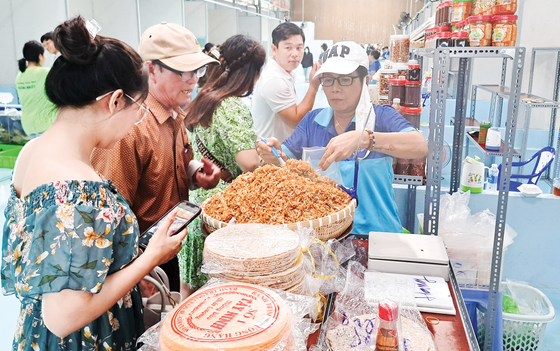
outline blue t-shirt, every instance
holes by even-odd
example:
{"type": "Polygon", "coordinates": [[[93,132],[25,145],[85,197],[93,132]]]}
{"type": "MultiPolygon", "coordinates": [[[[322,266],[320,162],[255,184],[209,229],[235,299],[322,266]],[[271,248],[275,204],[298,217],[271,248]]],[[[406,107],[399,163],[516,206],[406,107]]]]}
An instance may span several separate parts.
{"type": "MultiPolygon", "coordinates": [[[[372,231],[402,233],[402,226],[399,219],[395,197],[392,186],[393,178],[393,157],[374,151],[361,161],[358,176],[357,194],[359,203],[355,213],[353,233],[366,234],[372,231]]],[[[282,150],[291,158],[302,158],[303,148],[316,146],[325,147],[332,138],[338,135],[334,125],[332,107],[321,109],[316,109],[307,113],[299,124],[294,132],[282,145],[282,150]]],[[[375,127],[375,132],[408,132],[416,129],[392,107],[387,105],[373,105],[376,116],[375,127]]],[[[353,188],[355,163],[352,158],[339,162],[344,186],[353,188]]],[[[356,130],[354,119],[348,126],[346,131],[356,130]]]]}
{"type": "Polygon", "coordinates": [[[379,70],[381,67],[380,61],[376,60],[372,62],[369,67],[369,73],[375,72],[379,70]]]}

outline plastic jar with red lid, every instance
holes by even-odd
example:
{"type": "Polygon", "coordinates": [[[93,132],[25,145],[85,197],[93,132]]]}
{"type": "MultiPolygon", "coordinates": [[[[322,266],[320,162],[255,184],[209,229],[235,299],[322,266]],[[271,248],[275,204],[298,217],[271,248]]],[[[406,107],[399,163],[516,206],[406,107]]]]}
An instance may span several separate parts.
{"type": "Polygon", "coordinates": [[[516,46],[517,28],[517,15],[499,15],[492,18],[493,27],[492,42],[492,46],[516,46]]]}
{"type": "Polygon", "coordinates": [[[421,107],[421,81],[406,81],[405,86],[405,96],[404,103],[401,99],[401,105],[408,107],[421,107]]]}
{"type": "Polygon", "coordinates": [[[470,28],[469,37],[469,42],[471,47],[491,46],[492,42],[492,16],[472,16],[468,18],[468,23],[470,28]]]}
{"type": "Polygon", "coordinates": [[[496,15],[514,15],[517,10],[517,0],[497,0],[493,7],[493,14],[496,15]]]}
{"type": "Polygon", "coordinates": [[[451,37],[452,39],[452,46],[455,47],[468,47],[469,45],[468,36],[468,32],[460,31],[462,32],[454,32],[451,37]]]}
{"type": "Polygon", "coordinates": [[[451,24],[455,26],[457,23],[465,20],[472,15],[474,4],[474,0],[453,0],[453,6],[451,18],[451,24]]]}
{"type": "Polygon", "coordinates": [[[420,127],[420,120],[422,109],[421,107],[402,107],[401,109],[401,113],[404,118],[412,124],[415,128],[419,129],[420,127]]]}
{"type": "Polygon", "coordinates": [[[496,4],[497,0],[475,0],[475,2],[473,10],[473,16],[489,15],[493,15],[494,7],[495,3],[496,4]]]}
{"type": "Polygon", "coordinates": [[[434,37],[435,42],[435,46],[436,48],[441,47],[450,47],[451,45],[451,37],[452,33],[450,32],[440,32],[435,34],[435,39],[434,37]]]}
{"type": "Polygon", "coordinates": [[[442,24],[441,26],[437,27],[435,27],[436,31],[435,30],[434,34],[438,32],[451,32],[452,30],[452,26],[449,24],[442,24]]]}
{"type": "Polygon", "coordinates": [[[466,22],[466,20],[458,22],[455,24],[455,28],[454,32],[457,32],[464,31],[465,26],[466,22]]]}
{"type": "Polygon", "coordinates": [[[390,82],[388,95],[389,103],[392,104],[394,98],[398,98],[402,103],[405,99],[405,87],[406,79],[400,79],[396,78],[398,79],[390,79],[389,82],[390,82]]]}
{"type": "Polygon", "coordinates": [[[435,19],[435,26],[439,26],[441,23],[441,8],[443,4],[441,3],[436,6],[435,19]]]}
{"type": "Polygon", "coordinates": [[[408,71],[407,80],[410,81],[421,81],[421,73],[420,64],[410,63],[408,65],[408,71]]]}
{"type": "Polygon", "coordinates": [[[440,25],[451,25],[451,18],[453,3],[453,1],[446,1],[441,4],[441,6],[440,10],[442,14],[441,15],[441,19],[440,25]]]}

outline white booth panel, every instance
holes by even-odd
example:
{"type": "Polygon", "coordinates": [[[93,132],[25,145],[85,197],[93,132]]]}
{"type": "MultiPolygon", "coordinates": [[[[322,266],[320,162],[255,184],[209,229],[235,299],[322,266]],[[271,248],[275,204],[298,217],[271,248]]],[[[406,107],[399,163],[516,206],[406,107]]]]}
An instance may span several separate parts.
{"type": "Polygon", "coordinates": [[[233,9],[216,8],[218,9],[208,9],[208,41],[218,45],[222,43],[231,36],[237,33],[237,11],[233,9]]]}
{"type": "Polygon", "coordinates": [[[206,38],[208,37],[207,32],[207,17],[206,10],[207,6],[205,1],[185,1],[184,5],[185,27],[191,31],[198,39],[202,47],[207,42],[206,38]]]}
{"type": "Polygon", "coordinates": [[[150,0],[139,0],[140,23],[141,33],[150,27],[161,22],[173,23],[183,25],[182,11],[182,4],[183,0],[160,0],[156,1],[150,0]]]}

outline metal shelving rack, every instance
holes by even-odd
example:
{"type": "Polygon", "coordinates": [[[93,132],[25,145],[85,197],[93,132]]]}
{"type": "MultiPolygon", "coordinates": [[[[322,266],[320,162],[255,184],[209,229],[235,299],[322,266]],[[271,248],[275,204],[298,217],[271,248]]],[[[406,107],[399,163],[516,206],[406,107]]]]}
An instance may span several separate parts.
{"type": "MultiPolygon", "coordinates": [[[[554,138],[556,123],[557,109],[560,108],[560,103],[558,102],[560,77],[560,48],[533,48],[532,52],[529,81],[528,93],[522,93],[519,100],[525,109],[525,116],[521,146],[519,150],[519,157],[522,161],[527,159],[526,151],[528,142],[531,115],[533,108],[551,108],[551,118],[549,132],[548,146],[552,147],[554,143],[554,138]],[[548,99],[532,94],[535,60],[538,51],[543,52],[557,52],[557,57],[555,75],[555,80],[553,90],[553,99],[548,99]]],[[[492,93],[489,119],[495,126],[501,126],[503,100],[511,98],[509,88],[505,86],[508,59],[504,57],[502,65],[502,72],[500,85],[473,85],[472,89],[471,102],[470,118],[474,119],[476,103],[477,90],[479,89],[492,93]]],[[[553,176],[550,178],[550,167],[546,172],[543,177],[550,185],[552,178],[557,177],[560,172],[559,165],[560,157],[554,161],[553,176]]],[[[556,145],[556,150],[560,149],[560,132],[558,138],[556,145]]],[[[486,156],[495,157],[490,152],[486,156]]],[[[519,172],[523,172],[522,167],[519,172]]]]}
{"type": "Polygon", "coordinates": [[[417,186],[423,185],[423,177],[419,176],[399,175],[395,174],[393,178],[393,184],[404,184],[408,186],[407,197],[407,210],[405,227],[413,233],[415,223],[416,203],[416,194],[417,186]]]}
{"type": "MultiPolygon", "coordinates": [[[[438,222],[441,188],[441,164],[443,153],[443,137],[450,62],[452,58],[459,58],[459,67],[457,81],[457,95],[454,125],[454,132],[451,173],[450,194],[458,191],[460,180],[460,172],[465,132],[465,120],[468,95],[468,88],[471,84],[471,71],[473,59],[480,58],[501,58],[505,60],[512,60],[510,89],[506,127],[506,135],[504,143],[502,176],[498,185],[499,190],[495,232],[489,292],[488,311],[486,315],[486,331],[484,346],[484,350],[492,350],[494,330],[497,309],[502,307],[497,305],[501,270],[501,266],[509,189],[509,184],[514,151],[515,131],[520,101],[521,87],[525,53],[525,49],[518,47],[477,47],[457,48],[450,47],[434,49],[419,49],[412,52],[419,58],[433,57],[432,87],[431,88],[432,98],[430,106],[430,129],[428,143],[430,156],[427,160],[427,175],[424,222],[425,233],[437,235],[438,231],[438,222]]],[[[505,72],[502,76],[505,81],[505,72]]]]}

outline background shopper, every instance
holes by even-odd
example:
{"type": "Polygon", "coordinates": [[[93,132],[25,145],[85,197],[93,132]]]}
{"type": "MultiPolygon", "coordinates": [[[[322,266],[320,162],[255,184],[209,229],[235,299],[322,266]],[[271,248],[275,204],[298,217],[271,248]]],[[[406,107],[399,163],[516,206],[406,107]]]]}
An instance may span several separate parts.
{"type": "MultiPolygon", "coordinates": [[[[221,168],[221,180],[216,188],[208,190],[200,188],[191,192],[191,201],[200,204],[211,196],[225,189],[233,179],[245,172],[254,170],[258,167],[260,159],[254,147],[257,136],[249,109],[240,98],[250,95],[266,58],[266,53],[262,45],[247,36],[237,35],[225,41],[220,47],[220,65],[214,68],[206,84],[197,97],[186,109],[186,122],[192,132],[193,147],[195,158],[204,156],[221,168]]],[[[188,236],[178,257],[182,281],[192,289],[199,289],[206,281],[206,276],[200,272],[205,237],[201,230],[201,219],[196,219],[189,227],[188,236]]],[[[184,287],[182,291],[184,297],[191,292],[184,287]]]]}
{"type": "Polygon", "coordinates": [[[29,41],[24,45],[23,52],[23,58],[19,60],[18,64],[20,72],[16,78],[16,86],[19,98],[21,102],[21,118],[23,130],[30,138],[34,138],[40,135],[50,127],[56,118],[57,114],[56,106],[48,99],[45,93],[45,81],[50,69],[42,67],[46,60],[43,47],[38,41],[29,41]]]}

